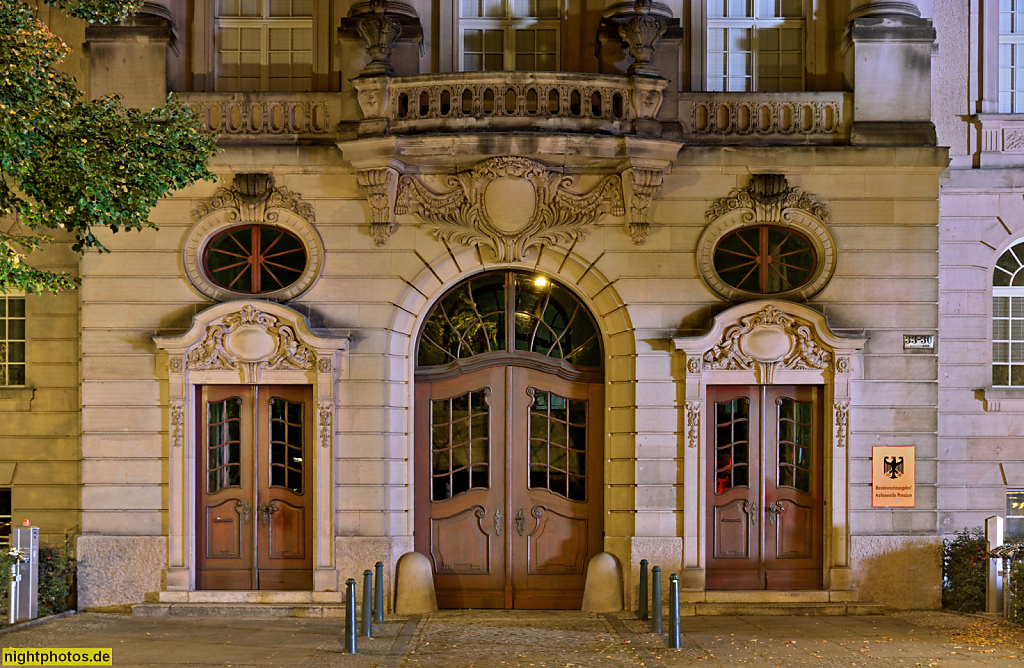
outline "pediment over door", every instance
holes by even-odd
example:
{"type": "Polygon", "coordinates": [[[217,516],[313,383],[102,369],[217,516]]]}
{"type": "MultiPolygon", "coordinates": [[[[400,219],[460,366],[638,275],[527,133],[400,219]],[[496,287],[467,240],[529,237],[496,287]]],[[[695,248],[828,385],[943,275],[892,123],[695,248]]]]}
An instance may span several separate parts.
{"type": "Polygon", "coordinates": [[[716,316],[709,331],[702,336],[674,338],[675,347],[686,354],[686,367],[688,375],[719,371],[741,372],[746,377],[741,381],[762,384],[785,382],[808,384],[816,379],[822,383],[837,375],[849,375],[851,368],[851,355],[861,350],[866,340],[843,337],[832,332],[823,314],[796,303],[761,300],[737,305],[716,316]],[[784,381],[777,377],[780,372],[789,377],[784,381]]]}

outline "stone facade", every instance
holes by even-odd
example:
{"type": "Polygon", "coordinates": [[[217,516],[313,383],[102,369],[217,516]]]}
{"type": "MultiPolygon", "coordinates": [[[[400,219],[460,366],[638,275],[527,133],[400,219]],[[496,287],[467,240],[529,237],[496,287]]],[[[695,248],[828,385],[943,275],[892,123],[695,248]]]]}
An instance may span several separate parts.
{"type": "MultiPolygon", "coordinates": [[[[413,548],[416,339],[431,307],[459,281],[486,271],[514,268],[538,272],[570,287],[598,322],[604,353],[604,549],[623,565],[625,606],[635,607],[640,559],[679,574],[692,599],[704,590],[708,524],[704,516],[708,384],[808,384],[827,389],[821,436],[825,443],[825,588],[832,598],[915,608],[939,606],[941,536],[1002,511],[1006,486],[1024,485],[1015,437],[1022,396],[991,388],[991,271],[998,254],[1022,235],[1024,184],[1010,151],[975,146],[987,127],[1010,133],[1013,119],[968,115],[953,98],[964,88],[966,50],[977,54],[981,37],[959,42],[967,0],[929,3],[834,3],[808,26],[809,60],[817,66],[800,93],[703,93],[698,58],[689,58],[706,19],[687,2],[654,6],[666,27],[663,49],[652,60],[666,79],[626,73],[632,59],[609,51],[632,8],[585,2],[569,22],[600,37],[601,55],[563,57],[582,73],[452,73],[452,45],[431,44],[434,23],[454,20],[420,3],[393,10],[403,37],[393,43],[391,71],[365,54],[357,23],[374,19],[357,8],[338,23],[343,72],[333,71],[321,51],[317,67],[331,74],[315,93],[216,94],[178,53],[205,54],[201,25],[187,36],[184,3],[123,27],[89,30],[95,86],[124,85],[142,105],[165,87],[177,91],[221,137],[223,150],[211,163],[223,182],[198,184],[161,202],[151,214],[160,231],[101,237],[113,253],[81,259],[80,322],[68,307],[59,331],[81,340],[81,486],[77,487],[75,428],[62,429],[70,451],[18,457],[24,463],[64,460],[67,518],[80,517],[81,606],[134,602],[147,592],[195,588],[196,388],[206,383],[255,383],[245,364],[265,369],[275,381],[313,386],[321,415],[317,438],[314,589],[331,590],[383,560],[389,592],[397,559],[413,548]],[[243,303],[286,322],[326,366],[283,369],[264,357],[231,353],[223,365],[192,365],[211,323],[241,310],[243,302],[203,284],[199,250],[211,234],[236,222],[270,220],[271,212],[319,257],[301,289],[264,308],[252,298],[243,303]],[[717,236],[754,220],[792,226],[808,236],[820,260],[812,287],[768,304],[810,333],[795,335],[797,325],[769,325],[792,336],[791,349],[729,367],[728,332],[749,316],[709,275],[717,236]],[[916,448],[916,505],[912,508],[872,508],[872,446],[905,445],[916,448]],[[526,114],[530,90],[557,91],[582,104],[526,114]],[[153,72],[119,76],[111,63],[134,55],[153,72]],[[935,348],[907,349],[905,335],[934,335],[935,348]],[[247,178],[269,174],[262,200],[246,190],[247,178]],[[462,111],[440,110],[457,88],[462,111]],[[155,49],[175,33],[185,49],[155,49]],[[128,562],[118,556],[126,543],[142,545],[128,562]],[[915,573],[893,593],[893,573],[915,573]],[[721,336],[694,353],[709,331],[721,336]],[[150,61],[168,58],[166,72],[150,61]]],[[[66,365],[32,372],[33,383],[70,383],[66,365]]],[[[35,404],[3,438],[30,432],[35,404]]],[[[79,407],[64,401],[61,418],[73,423],[79,407]]]]}

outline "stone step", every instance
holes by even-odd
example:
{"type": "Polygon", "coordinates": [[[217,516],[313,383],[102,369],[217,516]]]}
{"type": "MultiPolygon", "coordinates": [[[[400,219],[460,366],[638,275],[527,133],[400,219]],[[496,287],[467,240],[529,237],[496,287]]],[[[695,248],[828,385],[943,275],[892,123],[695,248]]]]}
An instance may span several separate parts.
{"type": "MultiPolygon", "coordinates": [[[[884,606],[879,604],[852,602],[707,602],[703,603],[680,604],[680,617],[695,616],[732,616],[765,615],[824,616],[859,615],[879,615],[884,613],[884,606]]],[[[667,620],[667,608],[664,613],[667,620]]]]}
{"type": "Polygon", "coordinates": [[[301,618],[338,618],[340,624],[345,615],[345,605],[341,603],[252,603],[245,602],[227,603],[189,602],[178,603],[149,602],[132,605],[132,617],[230,617],[254,619],[274,619],[294,617],[301,618]]]}
{"type": "MultiPolygon", "coordinates": [[[[250,603],[246,602],[224,603],[192,602],[173,603],[151,602],[132,606],[132,615],[139,617],[231,617],[255,619],[274,619],[291,617],[306,618],[345,618],[345,605],[340,603],[250,603]]],[[[820,603],[808,602],[708,602],[680,604],[680,618],[699,616],[741,616],[772,615],[816,616],[875,615],[883,614],[884,606],[877,604],[854,602],[820,603]]],[[[663,608],[663,620],[667,625],[668,608],[663,608]]],[[[633,612],[625,611],[622,616],[633,616],[633,612]]]]}

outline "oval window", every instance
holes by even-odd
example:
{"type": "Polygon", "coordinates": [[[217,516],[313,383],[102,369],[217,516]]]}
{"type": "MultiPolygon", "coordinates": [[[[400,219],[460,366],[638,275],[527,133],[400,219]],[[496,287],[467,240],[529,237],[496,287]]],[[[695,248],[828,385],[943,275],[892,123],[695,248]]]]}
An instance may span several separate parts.
{"type": "Polygon", "coordinates": [[[774,294],[794,291],[804,286],[814,277],[817,264],[817,259],[814,247],[806,236],[791,228],[763,225],[738,228],[723,236],[715,246],[713,257],[714,270],[723,282],[738,290],[754,294],[774,294]]]}
{"type": "Polygon", "coordinates": [[[308,259],[305,245],[295,234],[281,227],[254,224],[229,228],[212,238],[203,251],[203,266],[208,277],[217,286],[236,293],[259,294],[278,292],[292,285],[301,278],[306,269],[308,259]]]}

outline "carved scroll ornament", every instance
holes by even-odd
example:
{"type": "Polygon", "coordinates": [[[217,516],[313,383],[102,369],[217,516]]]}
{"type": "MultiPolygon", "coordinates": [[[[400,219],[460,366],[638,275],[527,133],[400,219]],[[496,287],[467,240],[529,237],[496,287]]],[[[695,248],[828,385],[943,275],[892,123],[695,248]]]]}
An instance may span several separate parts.
{"type": "Polygon", "coordinates": [[[320,435],[320,443],[321,447],[326,448],[330,446],[333,432],[332,408],[333,404],[330,402],[319,402],[318,404],[320,435]]]}
{"type": "Polygon", "coordinates": [[[315,216],[312,204],[306,202],[297,194],[284,187],[275,187],[273,176],[265,173],[237,174],[231,189],[220,188],[209,198],[200,202],[193,211],[193,220],[198,221],[216,212],[223,212],[228,220],[239,223],[262,222],[276,223],[279,218],[278,210],[286,210],[309,222],[315,222],[315,216]]]}
{"type": "Polygon", "coordinates": [[[694,449],[699,444],[700,424],[700,411],[701,401],[685,401],[686,410],[687,430],[687,446],[694,449]]]}
{"type": "Polygon", "coordinates": [[[710,223],[735,210],[744,210],[744,222],[749,224],[768,223],[791,220],[791,215],[788,210],[799,210],[827,224],[829,217],[828,207],[809,194],[789,186],[785,176],[777,174],[755,174],[747,187],[734,189],[725,197],[716,199],[705,212],[706,221],[710,223]]]}
{"type": "Polygon", "coordinates": [[[529,247],[538,244],[576,241],[584,238],[598,218],[607,211],[619,216],[624,215],[621,179],[618,175],[606,176],[587,192],[579,193],[571,191],[575,179],[534,160],[521,157],[497,157],[483,161],[470,170],[455,173],[443,181],[448,190],[436,191],[418,175],[408,174],[399,177],[395,214],[415,213],[434,236],[446,242],[485,246],[493,250],[496,261],[522,261],[529,257],[529,247]],[[517,217],[515,211],[489,211],[487,204],[488,189],[500,179],[509,185],[529,184],[533,201],[523,201],[522,215],[517,217]]]}
{"type": "Polygon", "coordinates": [[[704,369],[734,369],[751,370],[759,363],[773,363],[788,369],[828,369],[832,362],[832,354],[826,350],[814,339],[809,326],[782,312],[771,305],[767,305],[758,312],[740,319],[738,323],[725,330],[721,341],[704,354],[704,369]]]}
{"type": "Polygon", "coordinates": [[[631,178],[630,182],[631,190],[629,200],[630,213],[629,228],[629,233],[634,244],[642,246],[650,232],[650,206],[655,196],[662,186],[664,177],[663,171],[659,169],[635,168],[630,171],[631,178]]]}
{"type": "Polygon", "coordinates": [[[838,400],[834,402],[835,416],[836,440],[836,445],[841,448],[846,446],[848,439],[849,408],[850,404],[850,400],[838,400]]]}
{"type": "Polygon", "coordinates": [[[299,340],[291,326],[278,324],[278,318],[248,305],[239,311],[226,316],[218,323],[211,324],[197,347],[188,353],[186,367],[191,370],[222,369],[243,371],[246,383],[255,382],[260,369],[287,369],[310,370],[315,368],[317,360],[315,352],[299,340]]]}

